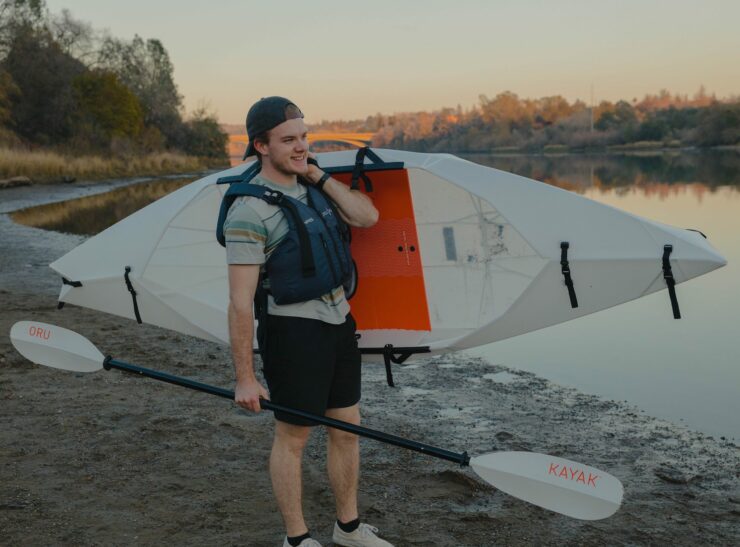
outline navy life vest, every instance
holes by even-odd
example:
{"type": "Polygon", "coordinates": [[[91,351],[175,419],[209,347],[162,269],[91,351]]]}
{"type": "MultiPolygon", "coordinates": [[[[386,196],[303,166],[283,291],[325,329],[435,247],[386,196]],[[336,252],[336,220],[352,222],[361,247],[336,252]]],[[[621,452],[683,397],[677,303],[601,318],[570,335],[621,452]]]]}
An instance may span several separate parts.
{"type": "Polygon", "coordinates": [[[269,291],[277,305],[302,302],[318,298],[339,286],[344,286],[347,299],[353,295],[356,284],[356,269],[350,253],[350,229],[338,214],[330,200],[320,190],[306,183],[308,205],[279,191],[267,187],[246,182],[234,182],[222,199],[217,226],[217,240],[225,247],[224,223],[229,209],[237,197],[250,196],[259,198],[282,209],[288,223],[288,232],[266,261],[265,268],[266,277],[269,281],[269,291]]]}

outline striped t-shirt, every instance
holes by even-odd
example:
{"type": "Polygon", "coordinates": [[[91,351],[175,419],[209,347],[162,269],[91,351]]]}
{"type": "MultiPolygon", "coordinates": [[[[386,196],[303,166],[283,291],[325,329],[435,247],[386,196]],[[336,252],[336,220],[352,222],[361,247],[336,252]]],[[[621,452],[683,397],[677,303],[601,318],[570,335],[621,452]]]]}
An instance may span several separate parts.
{"type": "MultiPolygon", "coordinates": [[[[269,204],[259,198],[244,196],[236,199],[228,211],[224,226],[228,264],[264,264],[271,253],[280,243],[288,232],[288,222],[279,206],[269,204]]],[[[350,309],[343,288],[339,287],[317,299],[293,304],[276,305],[271,295],[268,295],[268,313],[272,315],[289,316],[316,319],[333,324],[342,324],[350,309]]],[[[302,202],[307,204],[307,192],[304,186],[297,183],[291,187],[274,183],[259,175],[251,180],[252,184],[263,185],[281,192],[302,202]]]]}

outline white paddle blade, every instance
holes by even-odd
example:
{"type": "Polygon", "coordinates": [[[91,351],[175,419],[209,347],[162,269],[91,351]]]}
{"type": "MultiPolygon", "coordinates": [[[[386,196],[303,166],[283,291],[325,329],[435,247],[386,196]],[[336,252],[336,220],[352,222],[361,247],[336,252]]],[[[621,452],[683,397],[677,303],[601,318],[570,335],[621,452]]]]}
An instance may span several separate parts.
{"type": "Polygon", "coordinates": [[[469,464],[479,476],[500,490],[513,496],[541,507],[575,518],[585,520],[597,520],[611,516],[620,507],[623,495],[623,487],[619,480],[613,476],[598,469],[565,459],[548,455],[528,452],[495,452],[472,458],[469,464]]]}
{"type": "Polygon", "coordinates": [[[104,356],[88,339],[68,329],[36,321],[20,321],[13,325],[10,334],[11,342],[21,355],[35,363],[51,367],[78,372],[93,372],[103,368],[104,356]]]}

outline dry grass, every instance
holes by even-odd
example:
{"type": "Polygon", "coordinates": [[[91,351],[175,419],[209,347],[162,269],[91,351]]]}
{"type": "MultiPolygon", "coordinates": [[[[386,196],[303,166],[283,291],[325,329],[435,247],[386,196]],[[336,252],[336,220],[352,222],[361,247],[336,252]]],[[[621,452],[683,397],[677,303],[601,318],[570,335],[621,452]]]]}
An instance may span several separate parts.
{"type": "Polygon", "coordinates": [[[14,149],[0,148],[0,180],[17,176],[27,176],[35,182],[54,182],[70,177],[83,180],[191,172],[202,170],[208,167],[207,162],[200,158],[169,152],[156,153],[143,156],[127,158],[92,156],[83,156],[73,157],[45,151],[27,151],[14,149]]]}

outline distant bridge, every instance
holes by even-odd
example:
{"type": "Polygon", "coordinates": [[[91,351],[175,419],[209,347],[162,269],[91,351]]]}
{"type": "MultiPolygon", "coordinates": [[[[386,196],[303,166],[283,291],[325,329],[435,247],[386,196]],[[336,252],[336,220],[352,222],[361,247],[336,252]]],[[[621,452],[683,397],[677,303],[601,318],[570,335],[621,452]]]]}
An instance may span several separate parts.
{"type": "MultiPolygon", "coordinates": [[[[308,138],[310,144],[325,142],[331,142],[347,144],[358,147],[363,147],[371,144],[374,133],[337,133],[328,132],[324,133],[309,133],[308,138]]],[[[247,135],[229,135],[229,154],[232,159],[232,165],[240,162],[249,141],[247,135]]]]}

